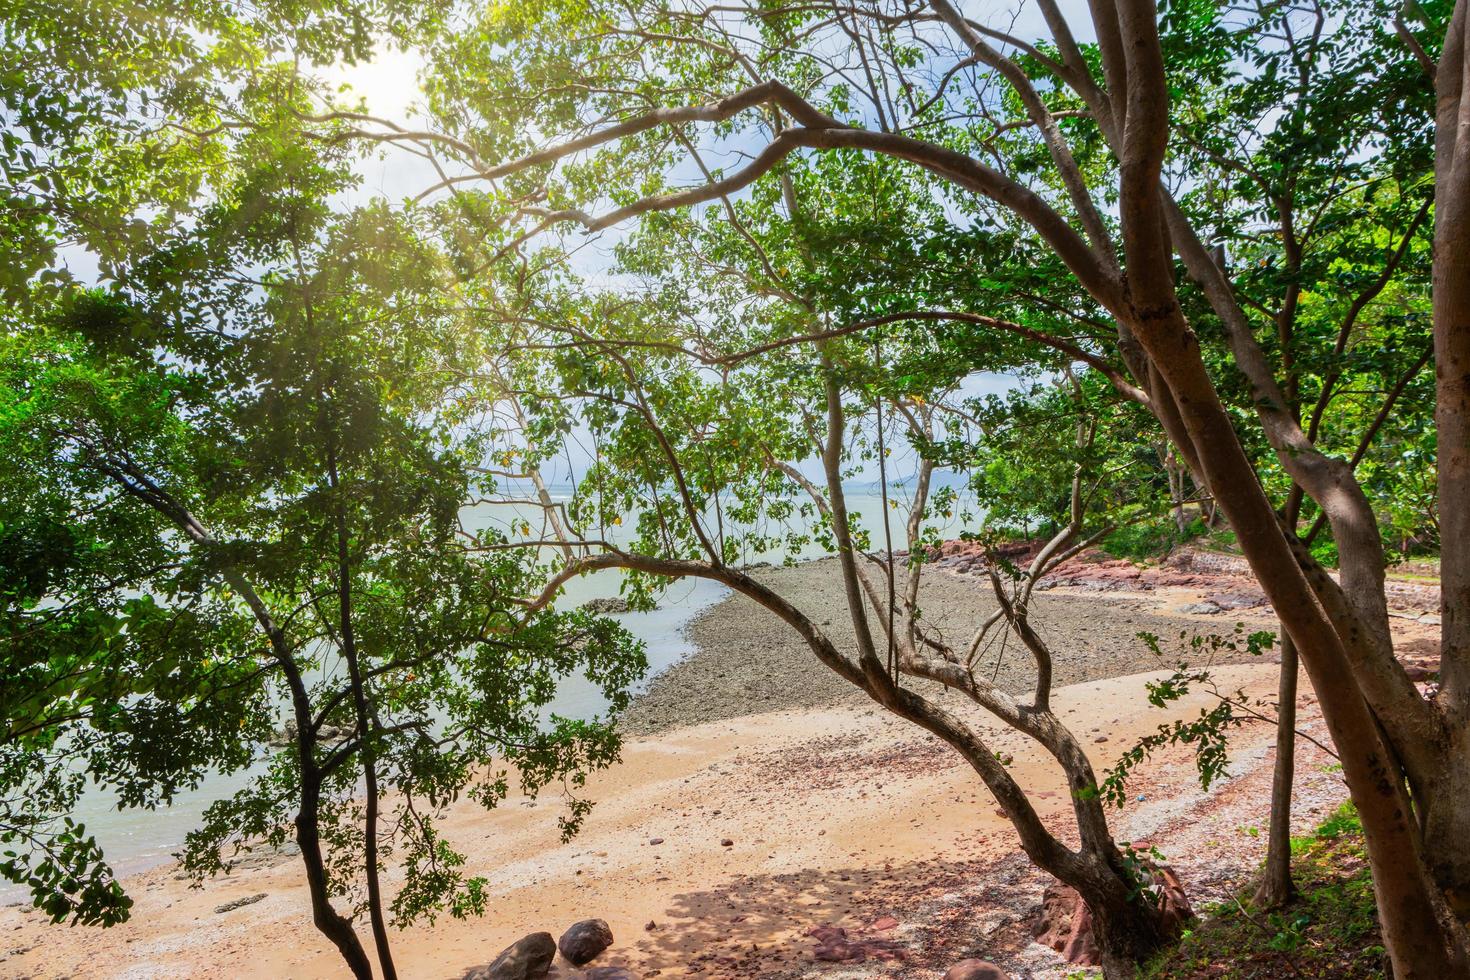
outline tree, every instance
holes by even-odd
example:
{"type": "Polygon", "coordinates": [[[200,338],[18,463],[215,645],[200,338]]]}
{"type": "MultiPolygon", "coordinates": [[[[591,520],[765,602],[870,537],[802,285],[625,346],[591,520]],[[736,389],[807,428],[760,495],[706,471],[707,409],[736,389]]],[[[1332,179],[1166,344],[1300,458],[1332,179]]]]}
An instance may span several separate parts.
{"type": "MultiPolygon", "coordinates": [[[[1298,420],[1261,337],[1279,326],[1254,315],[1241,279],[1221,262],[1173,170],[1190,128],[1171,117],[1172,71],[1196,71],[1199,63],[1171,64],[1154,3],[1123,0],[1090,4],[1096,45],[1082,45],[1054,0],[1037,3],[1051,39],[1040,45],[968,19],[945,0],[920,6],[767,4],[758,8],[556,5],[491,11],[432,49],[440,71],[431,92],[442,133],[394,130],[361,116],[352,120],[365,137],[413,144],[452,162],[438,189],[477,194],[484,212],[528,231],[494,227],[488,237],[510,250],[527,235],[566,221],[594,232],[650,213],[721,201],[769,175],[780,183],[805,151],[856,151],[908,162],[939,180],[959,214],[1004,220],[1049,248],[1116,333],[1105,353],[1126,372],[1126,391],[1153,414],[1196,481],[1217,499],[1315,686],[1367,835],[1386,943],[1399,976],[1443,976],[1464,967],[1464,935],[1448,911],[1470,893],[1470,859],[1462,847],[1470,809],[1462,805],[1470,761],[1460,714],[1470,670],[1462,608],[1470,598],[1470,559],[1461,555],[1465,519],[1440,514],[1445,602],[1441,691],[1433,702],[1424,700],[1394,659],[1384,596],[1385,552],[1373,508],[1346,461],[1327,454],[1298,420]],[[1280,467],[1325,514],[1340,560],[1340,582],[1328,576],[1278,514],[1241,435],[1269,444],[1280,467]],[[1252,416],[1233,419],[1203,352],[1212,327],[1250,394],[1252,416]],[[676,162],[697,163],[702,140],[749,153],[733,170],[705,166],[692,186],[670,186],[676,162]],[[712,124],[713,136],[693,136],[697,124],[712,124]]],[[[1369,35],[1390,63],[1430,70],[1436,81],[1433,305],[1440,499],[1462,500],[1466,481],[1465,329],[1467,146],[1462,136],[1465,3],[1427,7],[1433,29],[1391,31],[1392,9],[1368,7],[1381,29],[1369,35]]],[[[1161,24],[1204,25],[1206,38],[1225,15],[1213,3],[1166,6],[1161,24]]],[[[1299,10],[1275,6],[1237,15],[1259,37],[1299,10]]],[[[1343,7],[1322,20],[1324,36],[1355,20],[1343,7]]]]}
{"type": "Polygon", "coordinates": [[[492,808],[516,786],[531,794],[560,783],[569,802],[562,831],[573,833],[590,804],[577,793],[588,772],[615,760],[620,740],[609,722],[546,715],[561,677],[585,672],[617,710],[646,665],[640,645],[613,622],[582,612],[528,611],[521,599],[541,580],[534,554],[461,528],[460,507],[491,480],[477,473],[487,435],[461,357],[477,355],[426,230],[377,205],[336,215],[327,203],[354,179],[339,150],[294,141],[293,75],[261,83],[244,104],[256,114],[240,141],[199,147],[210,176],[188,222],[150,237],[147,249],[116,252],[106,285],[89,290],[38,275],[0,327],[0,489],[5,677],[0,683],[0,835],[13,849],[0,868],[56,920],[109,924],[127,917],[129,903],[93,837],[67,817],[82,792],[115,792],[121,806],[158,808],[214,771],[250,773],[246,788],[213,804],[182,850],[183,867],[197,879],[230,868],[243,851],[296,840],[317,926],[359,978],[375,973],[353,921],[367,917],[380,974],[394,977],[389,928],[446,911],[459,917],[484,911],[483,882],[435,826],[442,809],[463,795],[492,808]],[[391,862],[403,883],[391,897],[379,881],[391,862]]]}
{"type": "MultiPolygon", "coordinates": [[[[1329,10],[1321,7],[1265,22],[1256,31],[1236,32],[1224,23],[1175,15],[1166,24],[1164,43],[1198,69],[1176,97],[1178,172],[1195,175],[1197,185],[1180,197],[1196,226],[1206,231],[1237,293],[1261,325],[1261,345],[1280,383],[1283,407],[1321,451],[1369,470],[1406,436],[1421,438],[1433,407],[1422,378],[1430,355],[1428,292],[1432,127],[1422,69],[1404,48],[1384,58],[1397,44],[1382,10],[1349,11],[1328,31],[1329,10]],[[1240,62],[1268,69],[1246,74],[1227,71],[1240,62]]],[[[1267,871],[1256,900],[1270,906],[1290,898],[1290,806],[1297,658],[1289,636],[1283,644],[1280,725],[1267,871]]],[[[1333,543],[1321,511],[1274,459],[1270,446],[1258,438],[1250,453],[1289,527],[1297,528],[1316,554],[1336,565],[1333,543]]],[[[1396,466],[1391,480],[1358,478],[1380,522],[1414,478],[1396,466]]],[[[1248,412],[1252,393],[1223,357],[1213,371],[1227,399],[1248,412]]],[[[1208,325],[1211,318],[1203,308],[1191,316],[1208,325]]]]}
{"type": "MultiPolygon", "coordinates": [[[[691,575],[723,582],[795,628],[819,660],[886,708],[940,736],[959,751],[1005,808],[1034,861],[1083,893],[1096,915],[1096,934],[1115,972],[1146,956],[1179,927],[1157,902],[1150,870],[1133,851],[1112,841],[1098,779],[1076,736],[1050,711],[1053,655],[1029,619],[1030,590],[1045,571],[1108,532],[1115,499],[1093,484],[1117,488],[1096,430],[1125,428],[1115,393],[1093,405],[1098,385],[1066,385],[1062,478],[1047,485],[1059,492],[1061,522],[1026,574],[995,575],[996,614],[972,637],[952,638],[923,615],[926,555],[949,516],[963,507],[947,470],[968,471],[987,423],[956,389],[979,366],[998,370],[1009,359],[1034,371],[1036,350],[1007,342],[1022,326],[997,334],[958,313],[936,327],[909,314],[868,317],[823,332],[822,324],[846,320],[850,304],[912,300],[927,284],[886,272],[891,255],[925,251],[923,213],[937,210],[923,185],[898,180],[891,163],[857,161],[823,175],[844,190],[807,206],[797,232],[752,213],[700,222],[669,215],[646,225],[621,246],[621,274],[640,277],[639,298],[593,294],[567,276],[557,255],[541,253],[524,263],[521,290],[496,297],[482,312],[500,362],[483,370],[529,407],[533,438],[508,442],[504,457],[556,456],[573,419],[592,457],[556,534],[564,562],[542,599],[579,574],[613,568],[635,571],[632,599],[641,604],[663,580],[691,575]],[[790,519],[799,513],[815,523],[815,538],[840,560],[857,651],[844,650],[837,633],[740,567],[769,553],[786,554],[809,543],[790,519]],[[1074,793],[1074,829],[1050,828],[967,715],[935,698],[936,687],[948,688],[1036,741],[1055,757],[1074,793]],[[894,518],[863,526],[848,512],[846,482],[856,464],[886,470],[892,452],[912,453],[918,475],[893,492],[894,518]],[[1011,678],[1005,635],[1035,663],[1020,685],[991,679],[1004,666],[1011,678]],[[605,528],[626,522],[635,528],[632,541],[609,545],[605,528]],[[764,278],[766,266],[793,260],[783,285],[764,278]],[[893,560],[893,540],[910,541],[908,563],[893,560]],[[1076,427],[1074,398],[1097,417],[1076,427]],[[826,252],[821,241],[848,241],[841,253],[826,252]],[[1062,842],[1073,832],[1083,841],[1075,853],[1062,842]],[[880,297],[865,296],[865,282],[881,284],[880,297]],[[764,260],[739,248],[762,244],[764,260]],[[814,296],[796,291],[818,283],[814,296]]],[[[976,234],[977,251],[997,245],[976,234]]]]}

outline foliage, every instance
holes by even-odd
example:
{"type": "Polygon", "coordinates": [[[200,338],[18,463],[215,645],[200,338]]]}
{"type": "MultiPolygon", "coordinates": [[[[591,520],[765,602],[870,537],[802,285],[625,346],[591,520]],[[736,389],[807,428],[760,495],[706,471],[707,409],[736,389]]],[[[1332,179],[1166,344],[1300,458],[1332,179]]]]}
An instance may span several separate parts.
{"type": "MultiPolygon", "coordinates": [[[[437,810],[465,791],[491,805],[509,791],[508,757],[527,789],[581,777],[617,750],[606,724],[540,718],[560,676],[585,670],[618,707],[642,656],[611,624],[525,602],[574,557],[459,528],[458,507],[585,444],[588,463],[557,527],[592,548],[724,568],[767,554],[886,549],[890,522],[840,524],[839,485],[902,459],[936,481],[906,531],[916,569],[975,497],[995,525],[1096,534],[1113,553],[1142,557],[1194,531],[1182,506],[1196,488],[1131,383],[1161,392],[1104,306],[1006,200],[1035,200],[1114,262],[1121,173],[1097,120],[1059,77],[1053,47],[1004,42],[1070,146],[1076,174],[1065,174],[1021,94],[918,19],[777,2],[707,11],[650,0],[422,4],[267,2],[5,7],[0,29],[3,180],[0,509],[6,654],[3,831],[21,848],[0,866],[58,917],[113,922],[127,909],[85,829],[53,824],[88,783],[117,792],[126,806],[161,806],[208,771],[258,769],[248,790],[215,806],[185,861],[199,875],[227,868],[236,848],[284,840],[295,807],[321,821],[334,895],[362,905],[347,858],[377,842],[359,777],[437,810]],[[785,138],[795,117],[771,104],[669,127],[629,122],[647,111],[718,101],[768,78],[855,133],[891,135],[980,161],[1006,181],[1006,195],[980,195],[931,159],[810,146],[726,192],[674,207],[686,180],[718,181],[747,166],[753,147],[785,138]],[[365,60],[389,41],[424,56],[425,117],[404,127],[353,111],[318,77],[328,65],[365,60]],[[443,179],[413,203],[354,206],[353,148],[392,143],[431,159],[443,179]],[[617,218],[629,226],[600,256],[541,234],[561,220],[598,228],[617,218]],[[618,135],[558,158],[525,155],[611,125],[618,135]],[[298,723],[294,753],[260,748],[289,712],[298,723]],[[82,253],[98,266],[98,289],[83,288],[67,262],[82,253]],[[983,397],[966,387],[1000,374],[1011,392],[983,397]],[[824,446],[824,425],[846,416],[848,439],[824,446]],[[824,489],[809,476],[824,450],[834,473],[824,489]]],[[[1171,117],[1165,181],[1212,249],[1285,404],[1315,447],[1354,466],[1387,543],[1405,555],[1437,547],[1428,301],[1433,96],[1389,25],[1398,7],[1383,0],[1304,7],[1170,0],[1159,8],[1171,117]]],[[[1198,285],[1180,276],[1178,295],[1262,485],[1291,521],[1316,519],[1254,418],[1265,401],[1241,379],[1236,348],[1198,285]]],[[[395,820],[406,876],[398,916],[478,910],[484,892],[429,823],[395,820]]],[[[1215,707],[1143,741],[1115,769],[1106,790],[1121,802],[1127,771],[1160,745],[1193,744],[1205,785],[1225,766],[1225,733],[1248,704],[1225,695],[1215,707]]],[[[1149,694],[1161,706],[1209,679],[1183,667],[1149,694]]],[[[625,584],[634,607],[647,608],[664,579],[641,573],[625,584]]],[[[1446,4],[1415,8],[1432,27],[1446,4]]]]}
{"type": "Polygon", "coordinates": [[[1114,557],[1141,560],[1157,559],[1179,545],[1209,534],[1205,521],[1200,518],[1193,518],[1182,532],[1174,522],[1164,519],[1136,523],[1122,527],[1103,538],[1098,547],[1114,557]]]}
{"type": "Polygon", "coordinates": [[[1362,828],[1352,804],[1345,804],[1309,835],[1292,839],[1293,869],[1300,896],[1283,909],[1267,912],[1252,908],[1248,890],[1210,909],[1174,948],[1167,950],[1142,970],[1141,975],[1149,980],[1178,980],[1222,976],[1337,978],[1382,978],[1390,975],[1378,927],[1370,873],[1362,837],[1362,828]]]}
{"type": "MultiPolygon", "coordinates": [[[[1246,632],[1243,624],[1238,624],[1231,635],[1179,633],[1179,641],[1195,658],[1195,666],[1181,660],[1174,672],[1162,680],[1145,682],[1148,702],[1159,709],[1190,694],[1197,687],[1203,687],[1216,701],[1200,709],[1198,716],[1159,726],[1157,731],[1140,739],[1120,757],[1101,782],[1098,790],[1106,801],[1120,809],[1128,803],[1127,780],[1132,771],[1159,749],[1176,744],[1193,746],[1201,788],[1206,790],[1228,770],[1228,732],[1245,721],[1245,716],[1260,717],[1257,709],[1262,702],[1252,701],[1243,690],[1222,694],[1215,683],[1209,665],[1219,653],[1245,651],[1257,657],[1275,643],[1275,634],[1267,631],[1246,632]]],[[[1159,636],[1142,632],[1138,635],[1156,656],[1163,656],[1159,636]]]]}
{"type": "MultiPolygon", "coordinates": [[[[494,534],[463,534],[459,509],[484,486],[483,389],[465,380],[478,362],[478,346],[450,298],[452,278],[427,232],[433,222],[377,204],[342,210],[336,200],[355,181],[341,149],[293,140],[290,79],[274,78],[236,105],[254,116],[239,138],[196,157],[190,221],[151,228],[147,246],[110,253],[107,284],[87,289],[56,276],[26,280],[27,296],[0,314],[0,640],[7,669],[0,681],[0,836],[8,848],[0,869],[55,920],[109,924],[127,917],[129,906],[94,838],[66,817],[82,793],[114,793],[121,807],[159,808],[214,773],[246,773],[246,788],[213,804],[181,855],[196,878],[228,870],[241,852],[299,837],[309,872],[317,836],[324,844],[325,899],[346,897],[350,915],[368,908],[363,885],[391,860],[404,878],[391,910],[401,923],[446,909],[456,915],[482,912],[485,894],[435,819],[462,795],[491,808],[512,791],[560,786],[569,801],[562,828],[571,834],[586,814],[585,774],[614,760],[620,743],[608,720],[547,716],[561,678],[585,673],[617,711],[646,664],[641,647],[611,620],[524,605],[543,580],[534,552],[506,548],[494,534]],[[377,803],[387,809],[378,827],[364,811],[377,803]]],[[[135,148],[122,124],[104,134],[135,148]]]]}

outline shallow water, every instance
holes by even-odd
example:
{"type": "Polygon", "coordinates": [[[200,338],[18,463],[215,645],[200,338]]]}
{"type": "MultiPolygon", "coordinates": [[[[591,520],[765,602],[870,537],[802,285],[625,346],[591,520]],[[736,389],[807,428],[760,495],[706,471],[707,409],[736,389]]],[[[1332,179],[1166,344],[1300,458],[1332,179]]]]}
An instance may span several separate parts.
{"type": "MultiPolygon", "coordinates": [[[[85,795],[73,815],[97,838],[115,871],[120,874],[135,873],[171,860],[187,833],[200,825],[206,808],[213,802],[243,789],[253,772],[243,772],[210,776],[198,789],[179,794],[170,806],[154,811],[135,809],[119,810],[110,794],[95,792],[85,795]]],[[[727,590],[710,581],[676,582],[657,611],[613,615],[645,643],[650,669],[644,684],[659,672],[691,653],[694,648],[684,635],[684,627],[695,614],[718,601],[727,590]]],[[[565,679],[545,711],[565,717],[587,719],[603,713],[607,705],[598,688],[579,674],[565,679]]],[[[603,580],[577,580],[566,601],[573,605],[592,597],[616,595],[616,578],[610,575],[603,580]]],[[[0,885],[0,897],[10,900],[20,895],[14,886],[0,885]]]]}

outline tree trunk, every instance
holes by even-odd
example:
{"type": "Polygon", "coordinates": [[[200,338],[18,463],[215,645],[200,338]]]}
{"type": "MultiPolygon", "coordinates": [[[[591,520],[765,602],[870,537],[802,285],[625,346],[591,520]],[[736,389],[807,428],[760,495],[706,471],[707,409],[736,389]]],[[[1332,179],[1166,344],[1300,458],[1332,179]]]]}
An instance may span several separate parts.
{"type": "Polygon", "coordinates": [[[1350,791],[1363,821],[1385,942],[1399,980],[1434,980],[1458,974],[1465,961],[1461,935],[1443,924],[1441,909],[1423,872],[1426,866],[1399,771],[1354,679],[1341,641],[1295,561],[1284,534],[1206,374],[1193,333],[1185,326],[1163,324],[1154,318],[1155,328],[1138,333],[1153,357],[1164,364],[1196,445],[1212,447],[1203,457],[1207,475],[1253,569],[1295,643],[1310,674],[1331,734],[1339,749],[1350,791]]]}
{"type": "Polygon", "coordinates": [[[1182,540],[1188,529],[1188,520],[1184,505],[1185,491],[1185,474],[1174,452],[1166,446],[1163,456],[1163,462],[1169,485],[1174,519],[1178,536],[1182,540]]]}
{"type": "Polygon", "coordinates": [[[1090,900],[1084,893],[1084,898],[1092,915],[1094,935],[1102,958],[1101,966],[1106,980],[1133,980],[1138,974],[1138,967],[1176,938],[1166,931],[1162,914],[1139,897],[1129,898],[1125,895],[1094,895],[1090,900]]]}
{"type": "Polygon", "coordinates": [[[1438,706],[1444,717],[1441,763],[1427,785],[1414,787],[1422,796],[1424,839],[1431,869],[1455,910],[1463,917],[1470,912],[1470,560],[1470,88],[1470,2],[1457,0],[1445,37],[1437,74],[1434,245],[1432,292],[1436,395],[1438,516],[1441,535],[1441,655],[1438,706]]]}
{"type": "Polygon", "coordinates": [[[1296,737],[1296,705],[1299,665],[1295,646],[1289,634],[1282,628],[1276,755],[1272,785],[1268,849],[1263,878],[1254,896],[1255,905],[1264,908],[1278,908],[1295,898],[1296,891],[1291,872],[1291,823],[1296,737]]]}
{"type": "Polygon", "coordinates": [[[1133,0],[1117,5],[1118,23],[1126,48],[1127,112],[1120,158],[1119,209],[1127,267],[1126,312],[1130,326],[1176,402],[1189,442],[1197,451],[1206,484],[1217,497],[1252,568],[1302,655],[1341,757],[1347,781],[1364,826],[1384,940],[1398,980],[1434,980],[1463,974],[1466,963],[1463,935],[1443,920],[1444,904],[1430,884],[1402,777],[1356,682],[1345,645],[1316,595],[1327,588],[1326,573],[1313,567],[1311,582],[1302,570],[1204,364],[1197,337],[1184,316],[1173,284],[1173,246],[1168,235],[1161,177],[1168,140],[1168,92],[1157,28],[1157,10],[1151,0],[1133,0]]]}
{"type": "MultiPolygon", "coordinates": [[[[1035,865],[1075,889],[1091,913],[1094,939],[1102,956],[1104,975],[1110,980],[1133,980],[1141,964],[1178,937],[1176,925],[1167,921],[1162,907],[1150,903],[1135,887],[1119,850],[1111,838],[1101,801],[1097,796],[1074,791],[1074,809],[1082,841],[1076,853],[1065,850],[1045,831],[1020,790],[1007,776],[997,780],[997,770],[1005,772],[985,745],[967,736],[963,730],[943,724],[943,715],[915,710],[908,700],[923,701],[905,691],[890,710],[921,725],[950,743],[974,768],[1010,818],[1028,857],[1035,865]]],[[[1096,787],[1096,778],[1081,748],[1059,722],[1053,722],[1060,738],[1051,745],[1046,738],[1037,739],[1062,766],[1070,786],[1079,789],[1096,787]]]]}
{"type": "Polygon", "coordinates": [[[302,773],[302,790],[301,807],[295,820],[297,839],[306,872],[314,925],[336,947],[357,980],[373,980],[373,971],[367,954],[350,922],[333,908],[327,885],[327,877],[322,856],[319,830],[320,780],[314,769],[302,773]]]}
{"type": "Polygon", "coordinates": [[[1431,875],[1443,890],[1451,909],[1463,920],[1470,918],[1470,730],[1462,727],[1447,734],[1448,742],[1443,753],[1444,762],[1432,784],[1423,788],[1415,787],[1420,821],[1423,829],[1424,850],[1431,875]]]}
{"type": "MultiPolygon", "coordinates": [[[[380,969],[385,980],[398,980],[386,920],[380,880],[378,843],[380,798],[377,772],[373,714],[369,705],[357,647],[353,612],[350,544],[344,504],[339,498],[335,506],[335,517],[337,548],[337,586],[339,605],[339,641],[348,669],[354,708],[355,729],[361,755],[365,794],[364,811],[364,847],[363,856],[370,922],[380,969]]],[[[328,469],[332,490],[341,492],[334,443],[328,442],[328,469]]]]}
{"type": "MultiPolygon", "coordinates": [[[[855,632],[861,670],[860,686],[880,705],[939,736],[960,752],[1001,804],[1020,837],[1024,850],[1036,865],[1076,889],[1093,914],[1095,934],[1110,980],[1135,976],[1139,965],[1169,940],[1161,909],[1155,908],[1135,892],[1108,826],[1100,798],[1084,791],[1096,789],[1097,779],[1080,744],[1046,706],[1045,693],[1050,689],[1050,677],[1039,678],[1037,703],[1028,710],[1032,730],[1026,732],[1055,758],[1077,791],[1072,799],[1082,846],[1077,852],[1068,851],[1045,829],[1024,793],[982,739],[964,723],[917,694],[902,688],[880,663],[866,611],[848,519],[840,464],[845,425],[840,391],[831,363],[823,354],[828,410],[828,435],[823,457],[834,538],[842,570],[849,615],[855,632]]],[[[1074,496],[1080,493],[1080,483],[1074,480],[1074,496]]]]}

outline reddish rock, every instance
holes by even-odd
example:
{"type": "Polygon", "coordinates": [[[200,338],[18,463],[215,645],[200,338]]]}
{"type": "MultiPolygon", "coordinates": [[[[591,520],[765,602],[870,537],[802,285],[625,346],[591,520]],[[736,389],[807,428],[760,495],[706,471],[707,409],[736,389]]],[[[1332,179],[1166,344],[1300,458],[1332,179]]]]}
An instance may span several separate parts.
{"type": "Polygon", "coordinates": [[[943,980],[1009,980],[1009,976],[1005,971],[988,961],[973,958],[959,961],[944,974],[943,980]]]}
{"type": "Polygon", "coordinates": [[[817,939],[820,944],[827,945],[839,942],[845,942],[848,938],[848,934],[845,928],[828,925],[821,925],[808,928],[805,935],[817,939]]]}
{"type": "Polygon", "coordinates": [[[857,938],[851,937],[845,928],[828,925],[810,927],[805,934],[819,941],[812,957],[821,962],[863,962],[868,959],[901,961],[907,959],[907,952],[902,944],[890,940],[857,938]]]}
{"type": "Polygon", "coordinates": [[[1181,881],[1173,870],[1166,866],[1155,866],[1150,863],[1159,889],[1166,931],[1171,935],[1178,935],[1195,917],[1181,881]]]}
{"type": "Polygon", "coordinates": [[[827,962],[844,962],[855,961],[860,962],[866,959],[866,954],[861,945],[850,943],[840,943],[831,945],[821,945],[814,950],[813,955],[816,960],[827,962]]]}
{"type": "Polygon", "coordinates": [[[1056,950],[1070,963],[1086,966],[1100,965],[1101,957],[1092,934],[1091,913],[1076,890],[1059,882],[1053,882],[1044,892],[1041,914],[1033,927],[1033,936],[1038,943],[1056,950]]]}
{"type": "Polygon", "coordinates": [[[872,931],[886,931],[894,929],[899,925],[899,921],[894,917],[890,915],[885,915],[875,920],[868,928],[872,931]]]}

